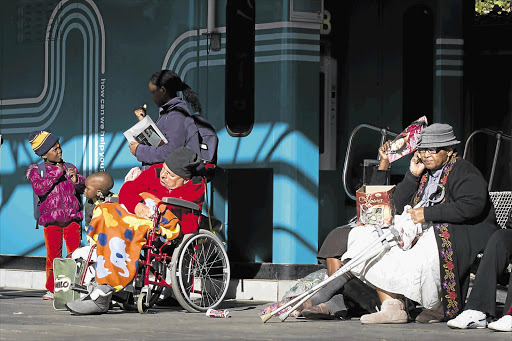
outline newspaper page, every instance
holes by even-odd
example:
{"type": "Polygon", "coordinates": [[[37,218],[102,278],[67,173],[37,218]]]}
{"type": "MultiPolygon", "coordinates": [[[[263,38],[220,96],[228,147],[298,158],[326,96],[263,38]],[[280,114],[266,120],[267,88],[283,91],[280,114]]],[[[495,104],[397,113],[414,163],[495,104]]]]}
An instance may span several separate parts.
{"type": "Polygon", "coordinates": [[[150,116],[146,116],[132,127],[123,133],[124,135],[129,142],[133,141],[142,144],[150,146],[159,146],[167,143],[168,142],[166,138],[153,121],[150,116]]]}

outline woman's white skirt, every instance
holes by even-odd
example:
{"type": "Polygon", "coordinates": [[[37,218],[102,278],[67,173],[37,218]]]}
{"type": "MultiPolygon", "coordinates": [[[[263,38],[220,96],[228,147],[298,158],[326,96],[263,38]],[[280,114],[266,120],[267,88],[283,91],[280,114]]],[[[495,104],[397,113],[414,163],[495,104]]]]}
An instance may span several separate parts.
{"type": "MultiPolygon", "coordinates": [[[[350,271],[363,281],[375,287],[391,293],[401,294],[429,309],[436,309],[441,304],[441,287],[438,250],[432,225],[418,240],[416,244],[411,249],[404,251],[397,246],[392,247],[389,251],[384,251],[376,257],[354,268],[350,271]]],[[[378,238],[378,234],[374,227],[367,225],[353,228],[349,234],[347,251],[341,258],[342,260],[354,257],[372,241],[378,238]]]]}

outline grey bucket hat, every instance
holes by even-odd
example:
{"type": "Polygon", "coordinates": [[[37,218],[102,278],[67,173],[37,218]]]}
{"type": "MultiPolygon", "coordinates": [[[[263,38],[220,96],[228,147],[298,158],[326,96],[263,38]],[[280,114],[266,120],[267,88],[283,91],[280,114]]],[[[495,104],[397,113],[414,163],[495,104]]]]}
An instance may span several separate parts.
{"type": "Polygon", "coordinates": [[[456,138],[454,134],[453,129],[450,125],[446,124],[438,123],[434,123],[424,129],[421,133],[418,143],[417,148],[429,148],[446,147],[455,145],[461,143],[456,138]]]}

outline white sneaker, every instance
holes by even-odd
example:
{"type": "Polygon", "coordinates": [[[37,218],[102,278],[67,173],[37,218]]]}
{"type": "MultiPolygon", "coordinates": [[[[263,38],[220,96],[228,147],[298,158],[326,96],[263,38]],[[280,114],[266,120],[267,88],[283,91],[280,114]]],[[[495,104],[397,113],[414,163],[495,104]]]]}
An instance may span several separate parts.
{"type": "Polygon", "coordinates": [[[48,291],[42,296],[43,300],[53,300],[54,298],[54,294],[52,292],[48,291]]]}
{"type": "Polygon", "coordinates": [[[450,328],[469,329],[475,329],[475,328],[479,329],[486,328],[487,324],[486,317],[485,313],[479,311],[473,310],[464,310],[460,315],[455,318],[448,321],[447,324],[450,328]]]}
{"type": "Polygon", "coordinates": [[[498,320],[489,324],[488,327],[493,330],[498,331],[511,332],[512,330],[512,316],[510,315],[505,315],[498,320]]]}

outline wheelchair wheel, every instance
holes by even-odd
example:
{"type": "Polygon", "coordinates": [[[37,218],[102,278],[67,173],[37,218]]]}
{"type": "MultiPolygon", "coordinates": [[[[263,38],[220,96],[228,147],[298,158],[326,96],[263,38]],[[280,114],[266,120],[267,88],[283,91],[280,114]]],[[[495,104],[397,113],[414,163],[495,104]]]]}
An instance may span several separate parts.
{"type": "MultiPolygon", "coordinates": [[[[163,286],[159,286],[150,284],[149,286],[150,296],[149,301],[147,298],[148,292],[145,290],[143,285],[144,281],[144,267],[139,267],[137,274],[137,279],[135,285],[135,290],[137,294],[132,298],[136,303],[136,307],[139,313],[146,313],[158,300],[163,290],[163,286]]],[[[153,261],[152,265],[150,268],[150,279],[154,279],[157,275],[157,273],[162,273],[163,269],[165,269],[164,265],[157,261],[153,261]]]]}
{"type": "Polygon", "coordinates": [[[221,303],[227,291],[230,278],[230,267],[226,252],[223,244],[212,232],[205,230],[199,230],[198,234],[190,234],[186,235],[180,245],[174,250],[172,258],[171,275],[172,288],[176,298],[182,307],[190,312],[203,312],[210,308],[214,308],[221,303]]]}
{"type": "Polygon", "coordinates": [[[138,297],[137,304],[137,308],[138,312],[142,314],[147,312],[149,308],[149,306],[146,302],[146,298],[147,294],[145,293],[141,293],[138,297]]]}
{"type": "MultiPolygon", "coordinates": [[[[162,286],[156,286],[150,285],[151,293],[151,295],[149,299],[149,302],[147,302],[147,297],[148,293],[144,291],[140,292],[137,298],[137,310],[141,313],[146,313],[158,300],[162,292],[163,288],[162,286]]],[[[127,309],[129,310],[132,308],[130,307],[127,309]]]]}

